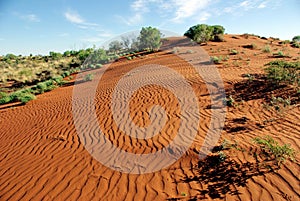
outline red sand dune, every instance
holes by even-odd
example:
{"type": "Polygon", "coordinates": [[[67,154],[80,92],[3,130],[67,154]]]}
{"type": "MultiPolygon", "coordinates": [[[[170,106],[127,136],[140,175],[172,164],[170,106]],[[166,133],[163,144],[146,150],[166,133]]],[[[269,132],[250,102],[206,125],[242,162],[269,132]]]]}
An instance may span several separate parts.
{"type": "MultiPolygon", "coordinates": [[[[136,125],[143,126],[150,124],[148,110],[156,103],[165,109],[168,119],[167,123],[160,133],[152,138],[144,140],[133,138],[119,131],[113,119],[111,109],[111,100],[114,89],[121,77],[131,70],[139,66],[153,63],[168,66],[174,70],[181,73],[193,89],[199,100],[199,110],[201,121],[197,129],[197,135],[189,150],[177,161],[168,167],[153,173],[143,174],[128,174],[113,170],[103,165],[92,157],[85,148],[82,141],[77,134],[73,120],[72,105],[73,86],[62,87],[41,95],[35,100],[23,106],[8,107],[0,106],[0,200],[168,200],[289,200],[298,200],[300,196],[300,188],[299,181],[300,175],[299,154],[295,162],[288,161],[278,170],[271,172],[266,168],[258,167],[253,157],[249,154],[252,144],[251,138],[258,136],[270,135],[281,143],[289,143],[299,153],[300,131],[299,121],[300,113],[299,106],[293,107],[287,111],[283,117],[279,118],[277,113],[263,109],[262,98],[243,102],[240,106],[227,109],[225,125],[220,141],[224,139],[236,141],[240,147],[247,150],[243,152],[233,149],[226,152],[229,159],[217,166],[209,166],[209,159],[199,162],[198,155],[211,121],[211,101],[209,97],[207,88],[203,80],[187,62],[174,55],[163,52],[148,55],[144,59],[137,58],[131,61],[122,61],[113,63],[103,76],[101,82],[98,86],[95,99],[97,120],[106,137],[116,146],[127,152],[138,154],[153,153],[169,144],[175,137],[180,125],[179,113],[180,109],[178,102],[171,92],[156,85],[144,86],[135,93],[129,104],[131,117],[136,125]],[[258,126],[271,119],[264,127],[258,126]]],[[[262,65],[274,59],[262,53],[260,49],[254,50],[244,49],[242,45],[254,43],[261,47],[265,45],[267,41],[253,37],[234,39],[228,34],[224,43],[210,43],[203,48],[211,55],[228,55],[228,49],[236,49],[245,52],[238,55],[232,55],[228,61],[228,66],[216,65],[222,76],[226,88],[231,88],[233,84],[245,79],[241,75],[247,73],[262,73],[262,65]],[[236,59],[240,63],[240,67],[233,64],[236,59]]],[[[161,71],[149,71],[146,77],[157,76],[164,73],[168,79],[168,73],[161,71]]],[[[126,78],[128,85],[134,86],[136,77],[133,73],[126,78]]],[[[84,92],[90,90],[90,82],[80,83],[80,89],[84,92]]],[[[297,56],[297,52],[292,48],[286,47],[292,56],[297,56]]],[[[97,74],[101,73],[103,69],[87,72],[97,74]]],[[[98,125],[94,125],[90,129],[91,136],[98,125]]],[[[180,47],[179,52],[186,52],[186,47],[180,47]]],[[[182,87],[179,81],[175,88],[182,87]]],[[[276,49],[276,43],[271,47],[276,49]]],[[[121,99],[123,94],[118,94],[121,99]]],[[[148,164],[154,166],[158,164],[148,164]]]]}

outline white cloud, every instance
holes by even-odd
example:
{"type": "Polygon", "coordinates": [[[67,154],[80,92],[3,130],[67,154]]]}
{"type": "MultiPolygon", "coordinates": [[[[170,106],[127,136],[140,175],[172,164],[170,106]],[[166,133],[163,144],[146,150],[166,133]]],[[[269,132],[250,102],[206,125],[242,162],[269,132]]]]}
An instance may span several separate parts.
{"type": "Polygon", "coordinates": [[[61,37],[65,37],[69,36],[69,33],[62,33],[58,35],[61,37]]]}
{"type": "Polygon", "coordinates": [[[90,43],[95,43],[102,42],[108,39],[108,38],[112,38],[114,35],[112,33],[105,31],[100,31],[96,36],[92,36],[83,38],[80,40],[82,41],[90,43]]]}
{"type": "Polygon", "coordinates": [[[87,29],[99,26],[98,24],[94,23],[86,22],[78,13],[74,11],[69,10],[64,13],[64,17],[70,22],[77,25],[79,28],[83,29],[87,29]]]}
{"type": "Polygon", "coordinates": [[[30,14],[28,15],[24,15],[23,18],[33,22],[40,22],[40,19],[34,14],[30,14]]]}
{"type": "Polygon", "coordinates": [[[259,4],[258,8],[261,9],[266,7],[266,2],[263,2],[259,4]]]}
{"type": "Polygon", "coordinates": [[[198,16],[197,16],[196,20],[200,22],[204,22],[208,20],[211,15],[210,13],[206,12],[200,12],[202,13],[198,16]]]}
{"type": "Polygon", "coordinates": [[[90,43],[95,43],[103,41],[103,38],[99,37],[89,37],[81,39],[82,41],[90,43]]]}
{"type": "Polygon", "coordinates": [[[272,6],[270,2],[276,2],[281,0],[244,0],[226,1],[198,0],[134,0],[130,6],[132,13],[131,15],[125,17],[123,16],[116,16],[120,21],[129,26],[136,25],[142,22],[145,16],[149,17],[157,15],[165,21],[160,24],[173,23],[180,23],[189,20],[206,21],[213,16],[219,16],[224,14],[241,15],[246,11],[254,9],[259,9],[268,7],[272,6]]]}
{"type": "Polygon", "coordinates": [[[180,22],[185,19],[189,17],[193,16],[199,12],[200,11],[207,7],[210,1],[211,0],[204,0],[200,1],[196,0],[188,0],[190,1],[182,0],[173,0],[172,2],[175,6],[175,17],[171,20],[175,22],[180,22]]]}
{"type": "Polygon", "coordinates": [[[33,14],[21,14],[17,12],[13,12],[12,14],[16,16],[22,20],[29,22],[39,22],[41,21],[37,15],[33,14]]]}
{"type": "MultiPolygon", "coordinates": [[[[171,22],[181,22],[189,17],[197,17],[200,11],[206,9],[209,4],[211,0],[188,0],[190,1],[184,0],[136,0],[129,6],[134,13],[129,17],[125,17],[117,16],[122,22],[129,26],[138,24],[143,21],[143,16],[151,11],[152,11],[154,15],[158,14],[162,17],[168,18],[169,21],[171,16],[171,22]]],[[[207,13],[205,18],[209,17],[207,13]]]]}
{"type": "Polygon", "coordinates": [[[84,22],[84,21],[80,15],[75,12],[69,11],[68,11],[64,13],[65,18],[72,23],[79,24],[85,23],[84,22]]]}
{"type": "Polygon", "coordinates": [[[120,16],[116,16],[118,19],[127,25],[130,26],[141,23],[142,21],[142,15],[139,13],[135,13],[133,16],[125,18],[125,17],[120,16]]]}
{"type": "Polygon", "coordinates": [[[275,4],[279,2],[281,0],[272,0],[274,1],[266,0],[256,0],[248,1],[250,0],[245,0],[237,3],[235,1],[234,5],[233,3],[227,3],[227,5],[225,5],[225,8],[221,10],[218,10],[218,14],[231,13],[229,14],[238,15],[242,15],[244,11],[247,11],[255,9],[260,9],[270,7],[275,4]],[[270,3],[271,1],[272,3],[272,4],[270,3]]]}

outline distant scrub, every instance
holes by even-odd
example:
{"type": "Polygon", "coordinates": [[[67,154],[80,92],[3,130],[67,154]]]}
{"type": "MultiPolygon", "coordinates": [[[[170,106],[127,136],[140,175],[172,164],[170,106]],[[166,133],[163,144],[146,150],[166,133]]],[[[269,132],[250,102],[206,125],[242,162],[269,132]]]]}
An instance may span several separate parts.
{"type": "Polygon", "coordinates": [[[85,81],[92,81],[94,77],[94,75],[92,74],[89,74],[85,75],[86,76],[82,79],[85,81]]]}
{"type": "Polygon", "coordinates": [[[279,85],[282,84],[292,84],[297,86],[298,88],[300,85],[300,62],[289,62],[278,60],[270,62],[269,63],[265,65],[269,66],[264,70],[266,71],[268,80],[275,84],[279,85]]]}
{"type": "Polygon", "coordinates": [[[188,28],[190,29],[185,32],[184,36],[186,36],[199,43],[205,43],[209,41],[214,41],[219,42],[224,41],[223,34],[224,36],[225,29],[223,26],[217,25],[211,26],[204,24],[199,24],[188,28]]]}
{"type": "Polygon", "coordinates": [[[292,44],[292,47],[299,48],[300,48],[300,35],[293,37],[291,44],[292,44]]]}
{"type": "Polygon", "coordinates": [[[261,50],[265,53],[270,53],[271,51],[270,47],[271,46],[267,45],[261,50]]]}

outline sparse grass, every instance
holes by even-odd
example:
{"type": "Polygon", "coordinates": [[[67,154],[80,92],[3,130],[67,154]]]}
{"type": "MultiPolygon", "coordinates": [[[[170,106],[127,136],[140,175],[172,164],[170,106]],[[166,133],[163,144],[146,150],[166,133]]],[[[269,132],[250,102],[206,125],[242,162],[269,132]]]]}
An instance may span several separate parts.
{"type": "Polygon", "coordinates": [[[179,49],[176,47],[174,47],[172,51],[173,54],[175,54],[179,53],[179,49]]]}
{"type": "Polygon", "coordinates": [[[190,54],[194,53],[194,51],[192,50],[187,50],[187,52],[185,53],[190,54]]]}
{"type": "Polygon", "coordinates": [[[267,45],[263,47],[265,48],[262,49],[262,52],[266,53],[270,53],[271,51],[270,47],[271,46],[267,45]]]}
{"type": "Polygon", "coordinates": [[[219,56],[213,56],[212,58],[211,56],[211,61],[216,64],[220,64],[223,58],[222,57],[222,56],[217,57],[219,56]]]}
{"type": "Polygon", "coordinates": [[[240,67],[240,63],[237,61],[233,61],[233,63],[232,63],[234,67],[240,67]]]}
{"type": "Polygon", "coordinates": [[[236,50],[234,49],[233,49],[231,50],[230,51],[230,55],[236,55],[240,53],[236,50]]]}
{"type": "Polygon", "coordinates": [[[232,107],[235,106],[235,102],[234,98],[230,95],[228,98],[224,98],[223,100],[223,104],[226,106],[232,107]]]}
{"type": "Polygon", "coordinates": [[[284,112],[284,110],[288,108],[291,104],[291,100],[290,97],[285,99],[281,97],[277,97],[273,96],[272,97],[269,104],[266,105],[266,108],[269,109],[270,107],[275,109],[276,111],[280,112],[284,112]]]}
{"type": "Polygon", "coordinates": [[[254,143],[259,145],[260,150],[260,154],[261,154],[268,160],[274,160],[279,167],[282,163],[283,163],[288,159],[294,160],[295,156],[295,151],[291,146],[290,144],[285,144],[281,145],[270,136],[267,136],[263,137],[257,137],[253,139],[254,143]]]}
{"type": "Polygon", "coordinates": [[[292,84],[298,87],[300,86],[300,62],[289,62],[278,60],[266,64],[268,67],[264,70],[266,71],[268,80],[273,83],[278,85],[283,84],[292,84]]]}
{"type": "Polygon", "coordinates": [[[92,81],[94,77],[94,75],[92,74],[89,74],[85,75],[86,76],[82,79],[85,81],[92,81]]]}
{"type": "Polygon", "coordinates": [[[216,154],[218,154],[218,163],[221,163],[225,161],[227,157],[227,155],[222,151],[220,151],[216,154]]]}
{"type": "Polygon", "coordinates": [[[273,53],[273,56],[277,58],[282,58],[286,56],[282,51],[278,51],[277,53],[273,53]]]}
{"type": "Polygon", "coordinates": [[[248,80],[248,82],[252,82],[255,78],[254,76],[250,74],[246,74],[245,76],[248,80]]]}

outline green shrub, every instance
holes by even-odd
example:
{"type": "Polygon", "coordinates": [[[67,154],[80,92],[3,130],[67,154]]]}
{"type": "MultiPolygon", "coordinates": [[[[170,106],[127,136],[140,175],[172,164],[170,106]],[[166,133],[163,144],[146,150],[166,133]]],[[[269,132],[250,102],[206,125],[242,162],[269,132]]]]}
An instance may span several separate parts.
{"type": "Polygon", "coordinates": [[[204,24],[199,24],[189,28],[185,33],[184,36],[186,36],[199,43],[205,43],[209,41],[215,41],[217,42],[224,41],[223,37],[225,30],[226,29],[222,26],[218,25],[211,26],[204,24]]]}
{"type": "Polygon", "coordinates": [[[30,93],[22,93],[18,98],[18,100],[25,104],[26,103],[32,100],[36,99],[35,95],[34,95],[30,93]]]}
{"type": "Polygon", "coordinates": [[[60,76],[64,77],[62,78],[70,76],[71,73],[69,71],[65,71],[65,73],[64,71],[62,75],[60,76]]]}
{"type": "Polygon", "coordinates": [[[0,104],[5,104],[11,102],[11,98],[12,97],[8,96],[8,94],[4,92],[0,92],[0,104]]]}
{"type": "Polygon", "coordinates": [[[62,76],[56,76],[58,77],[54,77],[53,80],[55,83],[56,84],[60,86],[64,84],[65,83],[62,76]]]}
{"type": "Polygon", "coordinates": [[[148,49],[151,51],[157,51],[160,47],[162,45],[161,40],[162,33],[156,28],[150,26],[148,27],[143,27],[141,31],[140,30],[140,34],[138,37],[138,44],[139,50],[143,50],[148,49]]]}
{"type": "Polygon", "coordinates": [[[270,47],[271,46],[267,45],[261,50],[265,53],[270,53],[271,51],[270,47]]]}
{"type": "Polygon", "coordinates": [[[300,48],[300,35],[293,37],[291,44],[292,44],[292,47],[299,48],[300,48]]]}
{"type": "Polygon", "coordinates": [[[292,47],[299,48],[300,48],[300,42],[293,42],[292,45],[292,47]]]}
{"type": "Polygon", "coordinates": [[[0,92],[0,98],[3,98],[8,96],[7,93],[3,92],[0,92]]]}
{"type": "Polygon", "coordinates": [[[294,160],[295,154],[295,150],[292,148],[291,148],[290,144],[283,144],[281,147],[278,142],[273,139],[273,138],[269,136],[264,136],[266,137],[257,137],[253,139],[254,143],[255,143],[259,145],[263,155],[267,157],[270,157],[271,160],[275,160],[279,166],[283,161],[284,163],[286,159],[289,159],[294,160]]]}
{"type": "Polygon", "coordinates": [[[237,55],[239,52],[237,50],[233,49],[234,50],[230,50],[230,54],[233,55],[237,55]]]}
{"type": "Polygon", "coordinates": [[[83,80],[86,81],[92,81],[94,76],[93,74],[89,74],[85,75],[85,76],[83,80]]]}
{"type": "Polygon", "coordinates": [[[300,35],[293,37],[292,42],[295,42],[300,43],[300,35]]]}
{"type": "Polygon", "coordinates": [[[96,68],[100,68],[104,65],[101,64],[96,64],[96,68]]]}
{"type": "Polygon", "coordinates": [[[235,106],[235,102],[234,98],[230,95],[228,98],[224,98],[223,100],[223,104],[226,106],[230,106],[229,107],[235,106]]]}
{"type": "Polygon", "coordinates": [[[285,108],[289,106],[290,106],[291,102],[291,99],[290,98],[286,99],[285,99],[281,97],[276,97],[272,96],[272,98],[270,102],[270,106],[274,107],[275,110],[280,111],[283,109],[281,108],[285,108]]]}
{"type": "Polygon", "coordinates": [[[46,83],[45,82],[41,82],[36,85],[38,90],[39,90],[40,93],[43,93],[48,90],[46,89],[48,88],[46,83]]]}
{"type": "Polygon", "coordinates": [[[211,57],[211,62],[212,62],[216,64],[220,64],[222,60],[222,56],[216,57],[218,56],[215,56],[211,57]]]}
{"type": "Polygon", "coordinates": [[[300,82],[300,62],[289,62],[277,60],[266,64],[268,67],[264,70],[266,71],[268,80],[278,85],[281,84],[293,84],[297,86],[299,86],[300,82]]]}

